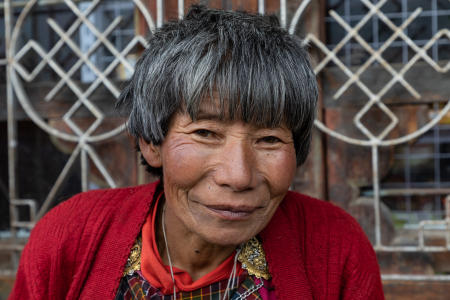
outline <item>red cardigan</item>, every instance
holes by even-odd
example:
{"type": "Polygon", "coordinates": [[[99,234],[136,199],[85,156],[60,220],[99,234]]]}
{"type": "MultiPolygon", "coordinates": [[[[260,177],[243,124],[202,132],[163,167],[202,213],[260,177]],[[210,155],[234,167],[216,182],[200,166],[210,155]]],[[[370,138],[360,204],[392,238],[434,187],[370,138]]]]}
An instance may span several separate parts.
{"type": "MultiPolygon", "coordinates": [[[[80,194],[54,208],[36,225],[22,254],[14,288],[9,299],[114,299],[130,250],[145,221],[157,183],[137,187],[92,191],[80,194]]],[[[318,200],[289,191],[267,227],[260,233],[278,299],[384,299],[378,266],[375,254],[368,240],[355,220],[341,209],[327,202],[318,200]]]]}

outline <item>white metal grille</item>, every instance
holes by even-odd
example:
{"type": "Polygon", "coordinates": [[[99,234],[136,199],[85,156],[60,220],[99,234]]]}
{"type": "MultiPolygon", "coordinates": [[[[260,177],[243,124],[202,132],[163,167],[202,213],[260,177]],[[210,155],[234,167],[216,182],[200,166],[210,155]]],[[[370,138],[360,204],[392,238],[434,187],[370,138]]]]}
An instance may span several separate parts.
{"type": "MultiPolygon", "coordinates": [[[[395,24],[384,10],[384,6],[392,4],[385,0],[376,1],[360,0],[367,13],[350,21],[348,10],[349,1],[344,1],[347,6],[344,11],[348,14],[344,17],[332,9],[329,13],[331,19],[345,31],[343,38],[329,47],[314,35],[308,35],[305,41],[311,43],[323,53],[325,57],[315,66],[315,71],[318,75],[330,62],[344,73],[347,79],[337,90],[332,97],[338,103],[351,86],[357,86],[366,97],[366,102],[356,114],[352,121],[353,125],[361,132],[364,138],[348,136],[327,127],[323,122],[316,120],[316,126],[327,134],[347,143],[371,148],[374,210],[375,218],[375,242],[374,246],[377,251],[409,252],[420,251],[428,252],[450,251],[450,217],[449,212],[450,206],[449,197],[446,201],[446,216],[441,220],[422,220],[418,225],[417,245],[399,246],[384,245],[381,238],[380,199],[379,155],[380,147],[392,146],[404,143],[417,138],[435,126],[450,110],[450,102],[446,103],[426,124],[417,130],[398,137],[388,136],[399,123],[399,119],[395,114],[383,101],[388,93],[396,84],[400,84],[417,102],[421,100],[421,93],[405,79],[405,74],[410,70],[420,61],[426,63],[439,73],[448,73],[450,66],[450,61],[437,61],[438,57],[437,52],[433,50],[440,44],[447,44],[450,37],[449,28],[435,29],[429,40],[418,42],[408,35],[408,26],[423,13],[423,9],[418,7],[408,14],[403,13],[401,24],[395,24]],[[378,91],[372,90],[370,85],[363,82],[361,78],[370,68],[374,64],[381,66],[390,76],[390,80],[378,91]],[[362,28],[375,20],[391,30],[392,34],[383,41],[375,39],[372,43],[367,42],[361,35],[362,28]],[[363,122],[367,117],[367,113],[375,107],[383,112],[390,121],[380,133],[375,133],[363,122]],[[391,48],[400,46],[411,48],[412,55],[403,54],[402,59],[403,64],[398,68],[384,58],[384,53],[391,48]],[[430,246],[426,244],[425,237],[431,231],[440,231],[445,233],[445,246],[430,246]],[[363,63],[352,66],[351,49],[356,47],[362,49],[368,54],[363,63]]],[[[442,275],[417,275],[391,274],[382,276],[386,279],[429,280],[449,280],[450,276],[442,275]]]]}

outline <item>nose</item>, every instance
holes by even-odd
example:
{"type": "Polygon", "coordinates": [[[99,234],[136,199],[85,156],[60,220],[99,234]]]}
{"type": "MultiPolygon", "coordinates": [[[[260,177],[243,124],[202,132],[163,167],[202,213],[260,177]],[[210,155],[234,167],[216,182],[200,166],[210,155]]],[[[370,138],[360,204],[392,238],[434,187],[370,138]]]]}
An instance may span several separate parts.
{"type": "Polygon", "coordinates": [[[255,154],[248,142],[240,140],[238,141],[233,141],[227,142],[225,146],[221,148],[218,166],[215,172],[215,182],[220,186],[229,188],[233,191],[245,191],[254,188],[256,177],[256,163],[255,154]]]}

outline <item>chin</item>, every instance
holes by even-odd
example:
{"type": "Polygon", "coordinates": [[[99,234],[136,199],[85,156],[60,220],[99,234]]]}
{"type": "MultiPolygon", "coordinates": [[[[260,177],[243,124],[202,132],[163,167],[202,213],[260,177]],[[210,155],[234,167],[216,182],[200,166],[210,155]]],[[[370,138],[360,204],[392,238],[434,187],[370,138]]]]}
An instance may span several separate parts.
{"type": "Polygon", "coordinates": [[[245,239],[236,239],[230,238],[228,239],[217,239],[207,241],[210,242],[212,244],[225,247],[232,246],[236,247],[243,243],[244,243],[250,239],[251,238],[245,239]]]}
{"type": "Polygon", "coordinates": [[[217,234],[208,235],[204,237],[209,243],[222,246],[237,246],[247,241],[256,235],[257,234],[245,233],[241,231],[237,232],[233,231],[235,232],[225,232],[217,234]]]}

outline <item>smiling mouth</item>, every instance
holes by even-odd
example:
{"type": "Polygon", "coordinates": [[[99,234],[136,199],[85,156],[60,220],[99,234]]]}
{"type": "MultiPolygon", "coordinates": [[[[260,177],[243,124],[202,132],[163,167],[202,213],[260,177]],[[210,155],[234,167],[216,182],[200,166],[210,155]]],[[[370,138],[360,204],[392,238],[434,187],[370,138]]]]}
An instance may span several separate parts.
{"type": "Polygon", "coordinates": [[[246,219],[254,212],[258,209],[258,207],[254,207],[240,206],[237,207],[231,206],[213,205],[209,205],[205,207],[220,217],[227,220],[242,220],[246,219]]]}

